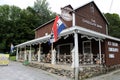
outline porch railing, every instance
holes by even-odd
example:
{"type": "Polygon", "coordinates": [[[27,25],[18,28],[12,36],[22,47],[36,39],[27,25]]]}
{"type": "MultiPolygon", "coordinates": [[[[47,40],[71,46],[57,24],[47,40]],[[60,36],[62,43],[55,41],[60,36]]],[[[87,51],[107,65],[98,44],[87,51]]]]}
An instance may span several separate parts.
{"type": "Polygon", "coordinates": [[[40,56],[42,57],[40,58],[41,62],[47,63],[51,63],[51,56],[49,56],[44,54],[40,56]]]}
{"type": "Polygon", "coordinates": [[[59,57],[57,57],[57,63],[64,63],[64,64],[68,63],[72,63],[72,56],[70,55],[59,55],[59,57]]]}
{"type": "MultiPolygon", "coordinates": [[[[82,64],[100,64],[100,55],[98,54],[80,54],[79,57],[79,63],[82,64]]],[[[102,54],[101,57],[101,64],[104,64],[105,62],[104,58],[104,54],[102,54]]]]}
{"type": "MultiPolygon", "coordinates": [[[[98,54],[80,54],[79,57],[79,63],[82,64],[100,64],[100,55],[98,54]]],[[[72,64],[72,56],[70,55],[58,55],[60,56],[56,56],[56,61],[59,65],[59,63],[66,64],[72,64]]],[[[41,55],[41,62],[47,63],[51,63],[51,57],[47,57],[46,55],[41,55]]],[[[102,54],[101,57],[101,64],[104,64],[105,62],[104,58],[104,54],[102,54]]]]}
{"type": "MultiPolygon", "coordinates": [[[[82,64],[100,64],[100,58],[99,54],[80,54],[79,57],[79,63],[82,64]]],[[[71,65],[72,61],[72,56],[70,55],[59,55],[59,57],[57,57],[57,62],[60,63],[68,64],[69,62],[71,65]]],[[[104,54],[102,54],[101,57],[101,64],[104,64],[105,60],[104,59],[104,54]]]]}

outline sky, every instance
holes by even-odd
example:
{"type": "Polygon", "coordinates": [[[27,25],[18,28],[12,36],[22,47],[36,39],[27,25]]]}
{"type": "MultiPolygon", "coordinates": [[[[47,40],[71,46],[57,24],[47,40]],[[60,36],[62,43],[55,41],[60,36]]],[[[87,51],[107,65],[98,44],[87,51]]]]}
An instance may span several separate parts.
{"type": "MultiPolygon", "coordinates": [[[[60,14],[60,8],[70,4],[73,8],[76,8],[81,6],[91,1],[94,1],[100,10],[101,12],[105,13],[109,12],[110,13],[116,13],[120,15],[120,10],[119,6],[120,4],[120,0],[47,0],[48,4],[49,2],[49,6],[51,9],[51,11],[55,12],[59,14],[60,14]],[[112,7],[111,5],[112,2],[112,7]]],[[[34,3],[34,1],[37,1],[35,0],[0,0],[0,5],[8,4],[9,5],[14,5],[19,7],[23,9],[24,8],[28,7],[29,6],[33,7],[34,3]]]]}

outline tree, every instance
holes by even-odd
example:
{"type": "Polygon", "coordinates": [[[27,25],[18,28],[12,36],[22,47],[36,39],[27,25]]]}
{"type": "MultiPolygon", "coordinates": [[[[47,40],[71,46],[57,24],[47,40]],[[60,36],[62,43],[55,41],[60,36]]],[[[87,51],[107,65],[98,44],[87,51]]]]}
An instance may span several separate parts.
{"type": "Polygon", "coordinates": [[[33,8],[35,11],[37,15],[40,19],[39,22],[41,23],[38,25],[41,25],[46,22],[54,18],[55,17],[55,13],[51,12],[49,6],[48,2],[45,1],[47,0],[36,0],[36,2],[34,2],[34,7],[33,8]]]}
{"type": "Polygon", "coordinates": [[[106,13],[105,16],[107,19],[109,23],[108,29],[109,31],[108,30],[109,34],[109,35],[120,38],[120,18],[118,14],[112,13],[114,14],[106,13]]]}
{"type": "Polygon", "coordinates": [[[10,7],[7,5],[3,5],[5,6],[0,6],[0,33],[1,31],[0,38],[0,43],[1,41],[0,46],[0,52],[1,52],[5,51],[7,39],[11,34],[6,33],[6,31],[9,31],[10,27],[11,26],[5,26],[9,24],[10,24],[9,21],[9,13],[10,7]]]}
{"type": "Polygon", "coordinates": [[[55,17],[55,13],[52,12],[48,6],[48,2],[47,4],[46,0],[37,0],[34,5],[34,7],[28,7],[25,9],[20,9],[20,8],[16,6],[12,6],[6,5],[0,6],[0,30],[1,34],[0,35],[0,52],[9,52],[10,50],[10,44],[13,43],[15,45],[22,43],[29,40],[34,39],[34,29],[48,21],[54,18],[55,17]]]}

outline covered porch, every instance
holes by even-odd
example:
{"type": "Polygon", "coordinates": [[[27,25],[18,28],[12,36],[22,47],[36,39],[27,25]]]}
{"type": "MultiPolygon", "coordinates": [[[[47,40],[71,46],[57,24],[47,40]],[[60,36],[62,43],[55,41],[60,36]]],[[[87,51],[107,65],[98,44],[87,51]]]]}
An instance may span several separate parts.
{"type": "Polygon", "coordinates": [[[104,46],[104,42],[105,36],[103,34],[97,33],[97,34],[90,30],[88,32],[87,29],[75,26],[69,29],[63,30],[59,37],[59,40],[55,43],[53,43],[53,48],[55,51],[54,55],[51,50],[51,44],[49,43],[50,35],[49,35],[36,39],[20,44],[16,46],[17,48],[16,59],[19,60],[23,60],[21,61],[28,60],[30,62],[51,63],[49,64],[62,64],[66,65],[73,66],[75,58],[74,49],[75,44],[74,41],[74,34],[75,30],[78,36],[78,60],[79,64],[84,66],[87,65],[103,65],[105,62],[104,46]]]}

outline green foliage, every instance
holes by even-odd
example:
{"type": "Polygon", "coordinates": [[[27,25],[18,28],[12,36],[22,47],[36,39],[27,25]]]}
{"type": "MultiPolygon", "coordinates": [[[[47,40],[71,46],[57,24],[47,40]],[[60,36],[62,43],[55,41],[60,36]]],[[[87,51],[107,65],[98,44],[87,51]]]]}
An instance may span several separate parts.
{"type": "Polygon", "coordinates": [[[12,61],[16,61],[16,56],[10,56],[10,60],[12,61]]]}
{"type": "Polygon", "coordinates": [[[35,4],[34,2],[34,7],[33,8],[37,16],[37,17],[41,18],[38,20],[40,23],[39,25],[43,25],[41,23],[44,23],[50,20],[54,17],[55,17],[55,13],[51,12],[49,7],[47,6],[49,6],[48,2],[45,1],[47,0],[36,0],[35,4]]]}
{"type": "Polygon", "coordinates": [[[109,34],[109,35],[120,38],[120,18],[118,14],[112,13],[114,14],[106,13],[105,16],[107,19],[109,23],[108,29],[109,31],[108,30],[109,34]]]}
{"type": "Polygon", "coordinates": [[[4,5],[0,6],[0,34],[1,32],[0,37],[0,52],[9,52],[10,50],[10,44],[13,43],[13,45],[16,45],[32,39],[34,39],[34,29],[41,25],[42,24],[50,20],[54,17],[55,17],[55,13],[51,12],[48,6],[48,2],[47,4],[46,0],[37,0],[34,5],[34,7],[29,7],[25,9],[22,9],[16,6],[14,6],[4,5]],[[42,4],[39,4],[40,3],[42,4]]]}

